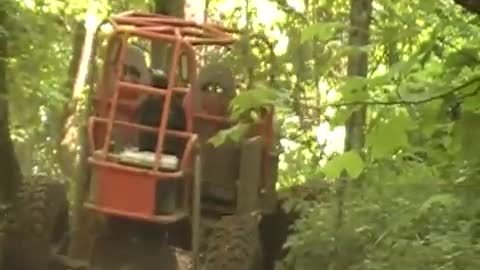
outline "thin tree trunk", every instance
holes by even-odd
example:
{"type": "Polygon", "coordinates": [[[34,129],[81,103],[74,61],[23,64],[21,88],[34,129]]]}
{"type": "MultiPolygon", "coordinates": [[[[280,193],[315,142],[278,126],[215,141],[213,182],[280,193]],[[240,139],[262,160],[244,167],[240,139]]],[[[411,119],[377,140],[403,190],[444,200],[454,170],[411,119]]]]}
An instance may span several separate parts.
{"type": "MultiPolygon", "coordinates": [[[[71,147],[75,145],[68,145],[68,140],[71,138],[67,137],[72,134],[72,128],[67,126],[67,122],[72,119],[75,109],[77,101],[74,96],[73,90],[72,90],[68,98],[68,102],[64,105],[63,112],[59,113],[59,118],[57,121],[57,127],[59,131],[59,137],[57,138],[58,150],[58,154],[57,156],[63,175],[70,179],[73,179],[75,169],[72,155],[74,155],[76,151],[72,151],[71,147]]],[[[68,72],[68,77],[65,88],[69,89],[73,89],[77,75],[79,68],[84,40],[86,33],[85,27],[83,22],[77,22],[75,25],[72,40],[72,56],[70,60],[68,72]]]]}
{"type": "MultiPolygon", "coordinates": [[[[371,16],[372,4],[372,0],[351,0],[350,20],[351,30],[349,36],[349,44],[353,46],[363,46],[368,44],[370,36],[369,31],[371,16]]],[[[365,139],[364,130],[367,109],[366,106],[361,106],[355,111],[354,111],[346,123],[346,129],[345,150],[347,151],[353,149],[359,150],[363,148],[365,139]]],[[[349,56],[348,63],[348,76],[359,76],[366,77],[368,73],[368,57],[367,53],[362,52],[358,52],[349,56]]],[[[363,91],[368,91],[368,89],[363,89],[363,91]]]]}
{"type": "MultiPolygon", "coordinates": [[[[166,70],[169,66],[171,60],[170,53],[170,49],[165,42],[152,42],[152,59],[151,64],[153,68],[166,70]]],[[[155,13],[173,16],[181,18],[184,18],[185,14],[184,7],[185,9],[185,0],[155,0],[155,13]]]]}
{"type": "MultiPolygon", "coordinates": [[[[370,36],[369,32],[372,8],[372,0],[350,0],[350,23],[349,44],[358,47],[368,45],[370,36]]],[[[354,150],[361,151],[364,145],[365,139],[364,131],[366,120],[367,108],[364,104],[357,108],[347,120],[345,124],[346,128],[345,151],[354,150]]],[[[336,222],[337,234],[344,225],[344,204],[345,196],[348,185],[347,177],[344,173],[338,181],[336,187],[336,204],[337,202],[336,222]]],[[[348,63],[348,75],[366,77],[368,74],[368,55],[364,52],[357,52],[349,56],[348,63]]],[[[337,243],[334,254],[333,269],[349,269],[351,263],[348,259],[349,255],[342,244],[337,243]]],[[[360,91],[369,91],[366,87],[360,91]]]]}
{"type": "Polygon", "coordinates": [[[74,258],[88,258],[93,238],[90,234],[90,225],[93,218],[83,206],[87,193],[87,184],[90,176],[87,161],[88,150],[87,143],[87,117],[89,113],[90,104],[90,95],[85,90],[87,75],[89,72],[89,65],[94,59],[96,26],[86,29],[84,41],[77,76],[74,84],[72,97],[75,107],[73,113],[68,119],[65,126],[66,132],[62,142],[63,146],[68,147],[72,154],[71,159],[74,164],[73,180],[74,179],[72,192],[73,198],[71,236],[71,244],[69,248],[69,255],[74,258]],[[80,149],[79,153],[76,149],[80,149]]]}

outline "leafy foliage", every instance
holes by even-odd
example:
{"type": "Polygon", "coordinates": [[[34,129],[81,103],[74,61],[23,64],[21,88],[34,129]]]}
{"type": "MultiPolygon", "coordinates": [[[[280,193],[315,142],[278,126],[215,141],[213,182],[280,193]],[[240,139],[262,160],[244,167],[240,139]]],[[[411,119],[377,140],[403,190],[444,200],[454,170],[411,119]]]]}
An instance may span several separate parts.
{"type": "Polygon", "coordinates": [[[349,45],[345,37],[348,29],[348,1],[323,1],[300,8],[291,2],[275,1],[279,9],[285,13],[285,19],[274,23],[288,38],[288,49],[275,57],[283,64],[276,67],[276,87],[290,89],[285,109],[279,112],[283,127],[280,186],[284,187],[297,183],[308,183],[328,180],[333,187],[342,184],[332,179],[343,179],[343,171],[348,177],[345,194],[340,194],[342,189],[332,188],[329,193],[307,202],[293,198],[288,207],[302,213],[287,244],[290,252],[278,269],[476,269],[480,262],[474,255],[479,250],[478,237],[478,201],[475,196],[478,160],[476,139],[478,135],[478,85],[476,81],[478,69],[477,22],[479,18],[467,16],[451,2],[415,1],[400,4],[393,1],[374,2],[374,22],[371,28],[371,45],[362,48],[349,45]],[[351,151],[342,153],[342,147],[328,148],[333,144],[343,144],[343,138],[331,132],[344,125],[345,119],[361,104],[369,105],[367,124],[364,128],[366,141],[361,153],[351,151]],[[365,78],[345,75],[347,68],[345,59],[360,52],[368,52],[370,74],[365,78]],[[328,126],[324,131],[335,137],[317,133],[321,125],[328,126]]]}
{"type": "Polygon", "coordinates": [[[255,89],[247,90],[242,92],[233,98],[229,106],[231,115],[231,120],[238,123],[229,128],[222,130],[210,139],[210,141],[214,146],[218,146],[224,143],[226,140],[231,139],[236,142],[238,142],[243,138],[253,125],[258,123],[261,119],[263,112],[270,112],[274,106],[282,105],[281,100],[282,95],[276,91],[264,85],[258,85],[255,89]]]}

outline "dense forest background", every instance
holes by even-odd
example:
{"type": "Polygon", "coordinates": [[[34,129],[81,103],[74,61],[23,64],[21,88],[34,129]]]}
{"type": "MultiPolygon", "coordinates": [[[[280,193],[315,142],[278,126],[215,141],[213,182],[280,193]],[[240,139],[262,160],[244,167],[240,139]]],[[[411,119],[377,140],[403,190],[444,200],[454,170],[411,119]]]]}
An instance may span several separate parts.
{"type": "MultiPolygon", "coordinates": [[[[194,11],[209,21],[254,32],[264,37],[261,41],[250,40],[247,52],[236,53],[229,61],[236,71],[252,82],[251,86],[271,89],[256,102],[276,104],[281,137],[281,159],[278,189],[286,198],[285,208],[301,213],[287,242],[289,252],[278,269],[439,269],[480,269],[480,198],[479,157],[480,147],[475,138],[480,138],[480,54],[480,18],[451,1],[418,0],[402,1],[340,0],[267,0],[243,1],[211,0],[194,11]]],[[[78,71],[84,43],[105,44],[106,29],[100,29],[95,39],[88,38],[102,21],[113,13],[133,9],[158,12],[163,1],[134,0],[118,1],[2,0],[0,4],[0,170],[3,187],[14,186],[21,170],[23,176],[41,173],[65,179],[74,203],[77,178],[81,176],[83,118],[78,116],[82,101],[97,73],[95,65],[90,66],[87,74],[78,71]],[[7,155],[13,145],[18,162],[7,155]]],[[[2,188],[1,199],[8,200],[8,188],[2,188]]]]}

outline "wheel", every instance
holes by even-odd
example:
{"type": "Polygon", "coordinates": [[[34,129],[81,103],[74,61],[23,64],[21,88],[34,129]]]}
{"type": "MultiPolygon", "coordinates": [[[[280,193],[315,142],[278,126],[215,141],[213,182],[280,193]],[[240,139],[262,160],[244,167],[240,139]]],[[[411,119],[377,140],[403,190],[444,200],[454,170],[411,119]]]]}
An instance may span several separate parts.
{"type": "Polygon", "coordinates": [[[58,248],[68,231],[68,202],[65,187],[62,183],[53,181],[45,176],[35,176],[21,184],[10,217],[10,224],[8,230],[7,241],[8,245],[6,249],[5,263],[8,269],[25,270],[43,270],[58,269],[58,266],[52,258],[51,253],[58,248]]]}
{"type": "Polygon", "coordinates": [[[164,233],[158,224],[150,224],[124,218],[112,217],[107,217],[106,228],[105,232],[96,239],[93,250],[91,259],[90,270],[117,270],[121,269],[140,270],[150,270],[154,269],[171,270],[179,270],[179,263],[176,251],[168,245],[164,233]]]}
{"type": "Polygon", "coordinates": [[[250,214],[243,214],[241,215],[234,215],[222,217],[214,227],[207,240],[207,247],[204,255],[201,260],[201,270],[222,270],[226,269],[233,270],[260,270],[262,266],[262,256],[261,247],[259,239],[258,218],[250,214]]]}

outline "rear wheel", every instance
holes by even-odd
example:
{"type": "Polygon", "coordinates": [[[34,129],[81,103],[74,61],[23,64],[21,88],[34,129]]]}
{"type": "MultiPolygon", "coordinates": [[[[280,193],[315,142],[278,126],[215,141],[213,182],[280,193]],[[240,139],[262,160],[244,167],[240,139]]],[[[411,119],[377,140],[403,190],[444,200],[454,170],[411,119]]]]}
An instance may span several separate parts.
{"type": "Polygon", "coordinates": [[[204,256],[201,260],[201,270],[222,270],[226,269],[233,270],[260,270],[262,266],[262,257],[258,226],[259,222],[258,218],[250,214],[224,216],[214,227],[207,240],[207,247],[204,256]]]}
{"type": "Polygon", "coordinates": [[[47,177],[38,175],[33,177],[22,183],[16,198],[10,217],[10,223],[8,227],[7,243],[5,263],[8,269],[25,270],[43,270],[58,269],[59,266],[56,264],[51,255],[53,251],[59,248],[66,236],[68,231],[68,202],[65,187],[63,183],[53,181],[47,177]]]}

